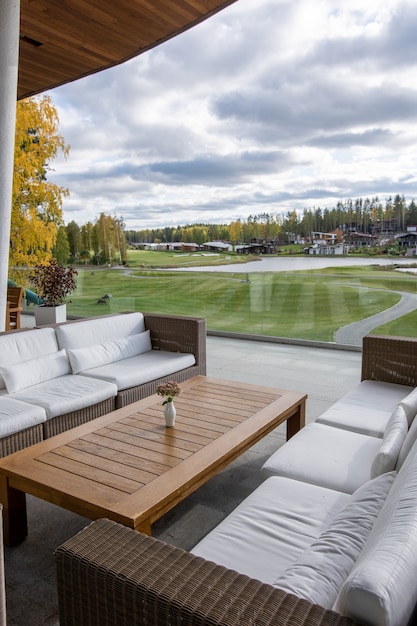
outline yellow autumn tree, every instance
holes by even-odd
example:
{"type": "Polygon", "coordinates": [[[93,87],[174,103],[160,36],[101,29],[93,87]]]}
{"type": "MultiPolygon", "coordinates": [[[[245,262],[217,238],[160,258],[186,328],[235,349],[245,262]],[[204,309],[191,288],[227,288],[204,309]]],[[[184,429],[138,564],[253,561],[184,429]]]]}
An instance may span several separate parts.
{"type": "Polygon", "coordinates": [[[17,104],[13,188],[9,264],[11,276],[14,267],[31,266],[40,262],[48,262],[52,255],[52,249],[55,244],[58,228],[62,220],[62,200],[69,194],[67,190],[47,180],[48,173],[51,169],[51,163],[61,151],[67,157],[69,149],[59,131],[59,118],[55,107],[48,96],[24,99],[17,104]]]}

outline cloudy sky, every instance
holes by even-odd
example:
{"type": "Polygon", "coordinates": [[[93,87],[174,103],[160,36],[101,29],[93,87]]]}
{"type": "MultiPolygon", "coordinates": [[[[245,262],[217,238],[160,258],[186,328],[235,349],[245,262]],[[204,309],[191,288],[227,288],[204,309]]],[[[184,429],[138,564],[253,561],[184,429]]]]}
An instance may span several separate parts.
{"type": "Polygon", "coordinates": [[[379,196],[380,200],[400,192],[408,199],[417,198],[417,6],[416,0],[240,0],[235,4],[191,30],[125,64],[49,92],[59,112],[63,137],[71,146],[69,159],[55,161],[50,179],[70,189],[70,198],[64,201],[64,223],[95,221],[100,212],[122,216],[129,230],[194,223],[226,223],[264,212],[279,215],[293,209],[333,207],[339,199],[379,196]]]}

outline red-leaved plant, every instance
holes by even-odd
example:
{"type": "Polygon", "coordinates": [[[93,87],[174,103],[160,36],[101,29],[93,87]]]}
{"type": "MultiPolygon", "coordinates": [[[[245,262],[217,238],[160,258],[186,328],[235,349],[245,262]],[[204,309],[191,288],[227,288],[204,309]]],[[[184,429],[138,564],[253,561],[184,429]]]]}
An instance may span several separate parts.
{"type": "Polygon", "coordinates": [[[68,295],[75,290],[77,285],[74,277],[79,273],[71,266],[68,267],[60,266],[55,258],[52,258],[48,264],[41,264],[34,266],[33,271],[29,278],[38,296],[43,299],[43,304],[48,307],[54,307],[65,303],[68,295]]]}

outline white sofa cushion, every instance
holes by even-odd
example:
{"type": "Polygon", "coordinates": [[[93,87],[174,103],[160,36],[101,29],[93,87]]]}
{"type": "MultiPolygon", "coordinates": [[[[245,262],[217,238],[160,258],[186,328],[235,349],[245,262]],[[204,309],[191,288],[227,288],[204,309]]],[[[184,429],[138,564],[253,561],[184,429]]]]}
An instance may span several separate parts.
{"type": "Polygon", "coordinates": [[[396,467],[397,470],[401,469],[401,468],[414,445],[414,444],[417,439],[417,419],[414,419],[409,429],[403,444],[400,451],[397,462],[396,467]]]}
{"type": "Polygon", "coordinates": [[[345,505],[328,527],[300,556],[295,563],[273,582],[274,586],[331,610],[342,585],[346,579],[365,543],[396,476],[396,472],[389,472],[369,481],[354,492],[345,505]]]}
{"type": "Polygon", "coordinates": [[[271,585],[327,527],[350,497],[346,494],[281,477],[274,477],[265,481],[253,492],[229,515],[190,551],[194,554],[271,585]]]}
{"type": "Polygon", "coordinates": [[[145,331],[144,317],[142,313],[138,312],[107,316],[64,324],[55,329],[59,347],[69,350],[106,343],[127,336],[141,333],[145,331]]]}
{"type": "Polygon", "coordinates": [[[398,406],[392,415],[387,425],[382,444],[372,463],[371,472],[371,477],[375,477],[385,472],[389,472],[395,469],[400,451],[404,443],[408,430],[408,421],[404,410],[402,406],[398,406]]]}
{"type": "Polygon", "coordinates": [[[351,493],[371,478],[371,468],[373,460],[382,445],[381,439],[317,423],[310,423],[302,429],[273,454],[265,463],[262,468],[261,473],[264,478],[275,475],[280,475],[329,488],[351,493]]]}
{"type": "Polygon", "coordinates": [[[48,419],[74,411],[83,409],[113,397],[117,396],[117,389],[115,385],[104,381],[92,379],[77,375],[69,374],[55,379],[44,382],[16,393],[12,397],[31,404],[40,406],[44,408],[48,419]]]}
{"type": "Polygon", "coordinates": [[[79,376],[86,376],[108,381],[116,385],[119,391],[137,386],[172,374],[181,370],[191,367],[195,364],[195,358],[193,354],[185,353],[177,353],[165,351],[152,350],[133,357],[81,372],[79,376]]]}
{"type": "Polygon", "coordinates": [[[416,442],[398,474],[364,547],[342,588],[334,606],[335,611],[372,626],[403,626],[407,624],[417,601],[417,586],[411,583],[415,580],[417,569],[417,509],[416,504],[417,482],[417,444],[416,442]]]}
{"type": "Polygon", "coordinates": [[[70,367],[65,350],[61,350],[50,354],[31,359],[5,367],[0,367],[0,372],[6,385],[7,392],[11,394],[46,381],[71,373],[70,367]]]}
{"type": "Polygon", "coordinates": [[[46,421],[46,415],[45,411],[42,407],[31,405],[4,395],[0,397],[0,438],[2,438],[21,431],[46,421]]]}
{"type": "Polygon", "coordinates": [[[92,345],[84,348],[70,349],[67,351],[73,374],[111,363],[150,351],[152,347],[149,330],[141,333],[113,340],[102,344],[92,345]]]}
{"type": "Polygon", "coordinates": [[[417,413],[417,388],[416,388],[400,401],[399,405],[403,407],[406,413],[409,425],[412,423],[417,413]]]}
{"type": "Polygon", "coordinates": [[[398,404],[410,391],[410,387],[398,384],[367,380],[362,382],[336,402],[327,410],[317,418],[316,422],[336,427],[382,438],[387,424],[392,413],[398,404]]]}
{"type": "MultiPolygon", "coordinates": [[[[23,362],[29,359],[53,353],[58,351],[58,345],[54,329],[50,328],[32,329],[9,333],[0,336],[0,366],[6,367],[23,362]]],[[[0,389],[6,389],[6,384],[0,372],[0,389]]]]}

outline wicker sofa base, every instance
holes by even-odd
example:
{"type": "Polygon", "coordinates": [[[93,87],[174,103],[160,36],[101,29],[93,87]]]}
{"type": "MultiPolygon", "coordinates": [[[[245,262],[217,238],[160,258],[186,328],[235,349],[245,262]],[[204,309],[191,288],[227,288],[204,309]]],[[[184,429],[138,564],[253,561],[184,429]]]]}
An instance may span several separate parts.
{"type": "Polygon", "coordinates": [[[112,412],[115,408],[115,398],[113,397],[96,404],[77,411],[74,411],[48,420],[42,424],[43,428],[43,437],[46,439],[59,434],[77,426],[81,425],[105,414],[112,412]]]}
{"type": "Polygon", "coordinates": [[[43,440],[43,428],[44,424],[41,423],[28,428],[22,431],[7,436],[0,439],[0,457],[4,457],[39,442],[43,440]]]}
{"type": "Polygon", "coordinates": [[[119,390],[116,399],[116,408],[118,409],[156,393],[156,387],[160,384],[173,380],[179,383],[199,375],[201,374],[201,367],[197,366],[193,366],[167,376],[162,377],[136,387],[130,388],[123,390],[119,390]]]}
{"type": "Polygon", "coordinates": [[[56,550],[55,557],[57,572],[60,626],[203,626],[352,626],[355,622],[283,591],[204,560],[185,551],[111,521],[102,519],[91,524],[56,550]]]}

